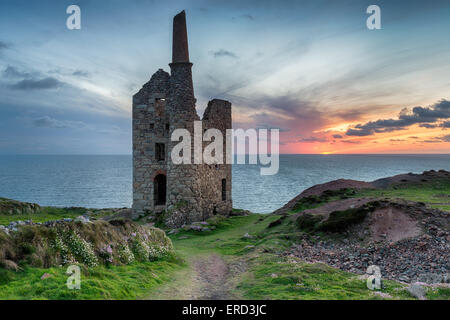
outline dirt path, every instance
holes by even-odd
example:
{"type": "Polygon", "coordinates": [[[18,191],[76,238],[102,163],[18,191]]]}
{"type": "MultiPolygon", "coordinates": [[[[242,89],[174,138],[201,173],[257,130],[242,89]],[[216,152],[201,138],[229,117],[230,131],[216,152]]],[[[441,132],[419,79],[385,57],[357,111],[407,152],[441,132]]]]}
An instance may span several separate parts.
{"type": "Polygon", "coordinates": [[[203,299],[206,300],[215,300],[234,299],[231,290],[231,275],[229,267],[225,261],[217,254],[209,254],[190,257],[188,262],[189,268],[183,270],[174,275],[174,280],[159,288],[145,299],[172,299],[195,300],[203,299]]]}

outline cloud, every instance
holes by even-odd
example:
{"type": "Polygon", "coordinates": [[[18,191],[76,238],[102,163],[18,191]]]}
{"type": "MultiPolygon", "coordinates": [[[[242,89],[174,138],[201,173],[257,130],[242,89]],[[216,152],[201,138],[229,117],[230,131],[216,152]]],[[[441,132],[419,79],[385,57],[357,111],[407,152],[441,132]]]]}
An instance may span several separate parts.
{"type": "Polygon", "coordinates": [[[311,143],[314,142],[325,142],[329,141],[325,138],[321,137],[319,137],[312,136],[307,138],[302,138],[297,141],[302,142],[311,143]]]}
{"type": "Polygon", "coordinates": [[[388,141],[395,142],[403,142],[407,140],[402,139],[391,139],[388,141]]]}
{"type": "Polygon", "coordinates": [[[445,142],[450,142],[450,134],[446,135],[445,135],[441,137],[437,137],[435,138],[441,140],[445,142]]]}
{"type": "Polygon", "coordinates": [[[435,140],[424,140],[419,142],[428,143],[441,143],[441,141],[435,140]]]}
{"type": "Polygon", "coordinates": [[[15,90],[39,90],[54,89],[59,87],[64,84],[60,81],[52,77],[48,77],[41,79],[37,80],[33,79],[25,79],[18,82],[9,87],[15,90]]]}
{"type": "Polygon", "coordinates": [[[253,20],[251,21],[255,20],[254,16],[253,16],[250,14],[245,14],[241,15],[241,17],[249,20],[253,20]]]}
{"type": "Polygon", "coordinates": [[[230,51],[224,49],[220,49],[220,50],[213,52],[212,53],[215,58],[224,57],[238,58],[238,56],[234,53],[230,51]]]}
{"type": "Polygon", "coordinates": [[[83,128],[87,126],[84,122],[80,121],[63,120],[59,120],[52,118],[48,116],[42,116],[44,117],[37,118],[32,120],[32,124],[36,127],[45,128],[70,128],[74,129],[79,128],[83,128]]]}
{"type": "Polygon", "coordinates": [[[88,78],[92,75],[87,71],[81,70],[77,70],[72,73],[72,75],[79,77],[83,77],[88,78]]]}
{"type": "Polygon", "coordinates": [[[10,48],[10,45],[2,41],[0,41],[0,51],[2,51],[2,50],[10,48]]]}
{"type": "Polygon", "coordinates": [[[350,140],[341,140],[340,142],[346,143],[349,144],[358,144],[362,143],[360,141],[350,140]]]}
{"type": "Polygon", "coordinates": [[[445,128],[450,128],[450,121],[446,121],[442,123],[441,123],[440,127],[445,128]]]}
{"type": "Polygon", "coordinates": [[[6,78],[29,78],[32,76],[31,73],[19,71],[18,69],[12,66],[8,66],[3,72],[3,77],[6,78]]]}
{"type": "Polygon", "coordinates": [[[419,139],[419,137],[417,136],[411,136],[408,138],[415,139],[419,139]]]}
{"type": "Polygon", "coordinates": [[[333,134],[332,137],[336,139],[340,139],[344,137],[340,134],[333,134]]]}
{"type": "Polygon", "coordinates": [[[426,124],[420,124],[419,127],[421,127],[429,129],[437,128],[438,126],[439,125],[424,123],[426,124]]]}
{"type": "Polygon", "coordinates": [[[346,135],[351,136],[368,136],[376,133],[389,132],[401,130],[405,130],[409,126],[416,124],[420,124],[422,126],[427,126],[432,125],[442,119],[450,119],[450,101],[444,99],[429,107],[414,107],[411,111],[405,108],[400,113],[398,119],[382,119],[368,122],[364,124],[359,124],[354,127],[347,130],[346,135]]]}

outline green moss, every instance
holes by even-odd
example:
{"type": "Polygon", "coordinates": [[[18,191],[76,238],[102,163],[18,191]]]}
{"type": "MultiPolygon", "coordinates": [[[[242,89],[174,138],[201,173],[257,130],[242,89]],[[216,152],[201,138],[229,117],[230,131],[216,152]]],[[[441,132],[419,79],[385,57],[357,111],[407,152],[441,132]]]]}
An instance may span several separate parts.
{"type": "Polygon", "coordinates": [[[310,209],[316,208],[326,203],[333,201],[343,199],[347,199],[357,193],[354,189],[344,188],[337,190],[325,190],[320,196],[314,195],[302,198],[294,205],[291,211],[295,213],[310,209]]]}
{"type": "Polygon", "coordinates": [[[296,220],[297,227],[301,230],[310,231],[315,230],[317,225],[317,224],[324,218],[318,215],[314,215],[309,213],[304,213],[306,214],[301,214],[296,220]]]}

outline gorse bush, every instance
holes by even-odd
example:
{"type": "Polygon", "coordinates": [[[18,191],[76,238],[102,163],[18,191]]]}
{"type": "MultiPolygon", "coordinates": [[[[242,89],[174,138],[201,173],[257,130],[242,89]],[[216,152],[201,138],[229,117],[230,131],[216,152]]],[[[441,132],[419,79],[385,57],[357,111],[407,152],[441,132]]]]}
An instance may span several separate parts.
{"type": "Polygon", "coordinates": [[[37,267],[49,267],[76,263],[85,265],[89,267],[94,267],[100,264],[111,265],[130,264],[137,260],[142,262],[156,260],[171,254],[173,250],[172,242],[161,229],[143,226],[129,221],[96,221],[87,223],[73,222],[56,223],[51,226],[35,225],[21,226],[17,232],[12,232],[8,235],[0,230],[0,269],[2,265],[21,264],[37,267]]]}

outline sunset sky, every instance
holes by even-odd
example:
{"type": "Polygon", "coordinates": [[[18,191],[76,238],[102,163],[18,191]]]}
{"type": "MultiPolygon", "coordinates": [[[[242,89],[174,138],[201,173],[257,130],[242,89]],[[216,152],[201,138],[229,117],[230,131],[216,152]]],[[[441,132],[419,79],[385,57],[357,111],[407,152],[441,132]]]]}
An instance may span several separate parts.
{"type": "Polygon", "coordinates": [[[280,128],[280,153],[450,153],[450,1],[319,1],[243,1],[149,1],[141,0],[43,1],[1,0],[0,8],[0,154],[131,154],[131,98],[159,67],[167,71],[171,56],[172,17],[180,11],[186,9],[190,50],[198,112],[201,116],[209,99],[220,98],[233,102],[233,128],[280,128]],[[368,30],[366,26],[366,7],[375,3],[381,7],[382,30],[368,30]],[[81,7],[81,30],[67,30],[66,25],[66,7],[74,3],[81,7]]]}

